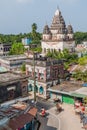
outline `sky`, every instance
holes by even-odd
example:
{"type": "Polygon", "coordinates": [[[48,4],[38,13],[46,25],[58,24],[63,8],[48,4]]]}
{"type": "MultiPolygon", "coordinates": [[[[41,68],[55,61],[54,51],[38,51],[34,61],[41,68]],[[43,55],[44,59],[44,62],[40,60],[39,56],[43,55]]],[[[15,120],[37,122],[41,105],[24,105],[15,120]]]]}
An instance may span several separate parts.
{"type": "Polygon", "coordinates": [[[87,0],[0,0],[0,34],[12,34],[27,33],[31,32],[31,27],[33,23],[36,23],[38,28],[38,30],[37,31],[42,33],[43,31],[43,29],[46,23],[50,26],[51,25],[54,14],[58,6],[61,12],[67,26],[69,23],[73,26],[74,32],[78,31],[87,32],[87,0]]]}

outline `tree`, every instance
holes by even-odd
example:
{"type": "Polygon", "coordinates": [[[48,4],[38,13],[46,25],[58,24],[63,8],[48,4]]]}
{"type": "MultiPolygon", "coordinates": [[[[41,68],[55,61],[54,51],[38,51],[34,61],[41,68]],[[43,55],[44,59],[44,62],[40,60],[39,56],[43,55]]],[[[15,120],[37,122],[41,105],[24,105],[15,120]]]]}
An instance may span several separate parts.
{"type": "Polygon", "coordinates": [[[26,70],[26,66],[24,62],[21,67],[22,72],[25,72],[26,70]]]}
{"type": "Polygon", "coordinates": [[[30,49],[31,51],[41,53],[42,52],[42,48],[40,47],[36,47],[38,48],[32,48],[30,49]]]}
{"type": "Polygon", "coordinates": [[[51,51],[49,50],[48,49],[47,56],[48,57],[52,57],[53,55],[51,51]]]}
{"type": "Polygon", "coordinates": [[[38,24],[34,23],[32,25],[32,33],[31,31],[32,40],[31,44],[40,44],[41,42],[41,34],[37,32],[37,25],[38,24]]]}
{"type": "Polygon", "coordinates": [[[35,23],[33,23],[32,26],[32,32],[36,32],[37,28],[37,24],[35,23]]]}
{"type": "Polygon", "coordinates": [[[87,96],[83,98],[83,103],[87,108],[87,96]]]}
{"type": "Polygon", "coordinates": [[[78,59],[78,63],[81,65],[86,65],[87,63],[87,56],[83,56],[85,57],[82,57],[78,59]]]}
{"type": "Polygon", "coordinates": [[[75,34],[74,32],[74,37],[76,44],[78,44],[83,43],[81,42],[87,40],[87,32],[76,32],[75,34]]]}
{"type": "Polygon", "coordinates": [[[33,23],[32,26],[32,39],[35,40],[36,40],[37,32],[36,33],[37,28],[37,24],[35,23],[33,23]]]}
{"type": "Polygon", "coordinates": [[[83,72],[81,70],[77,70],[72,76],[74,78],[76,79],[74,80],[81,80],[85,82],[87,82],[87,71],[83,72]]]}
{"type": "Polygon", "coordinates": [[[13,43],[9,54],[12,55],[16,55],[23,54],[25,50],[24,45],[21,43],[13,43]]]}

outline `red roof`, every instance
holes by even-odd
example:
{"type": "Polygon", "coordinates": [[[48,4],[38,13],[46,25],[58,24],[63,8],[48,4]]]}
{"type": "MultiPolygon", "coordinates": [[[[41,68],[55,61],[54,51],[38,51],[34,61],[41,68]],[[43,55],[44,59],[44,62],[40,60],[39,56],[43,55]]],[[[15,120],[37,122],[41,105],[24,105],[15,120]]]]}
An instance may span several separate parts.
{"type": "Polygon", "coordinates": [[[36,116],[37,110],[34,106],[33,108],[28,111],[27,113],[32,114],[30,115],[36,116]]]}
{"type": "Polygon", "coordinates": [[[16,117],[9,120],[8,124],[5,125],[5,127],[4,125],[2,129],[0,129],[1,130],[9,130],[10,129],[15,130],[19,128],[23,128],[24,125],[32,121],[32,119],[36,116],[37,110],[37,109],[33,107],[34,108],[32,108],[26,113],[25,114],[23,113],[20,115],[16,117]]]}
{"type": "Polygon", "coordinates": [[[23,114],[18,117],[14,118],[15,119],[10,120],[8,125],[10,129],[11,128],[13,130],[15,130],[19,128],[23,128],[24,125],[32,121],[33,117],[33,116],[27,113],[25,114],[23,114]]]}

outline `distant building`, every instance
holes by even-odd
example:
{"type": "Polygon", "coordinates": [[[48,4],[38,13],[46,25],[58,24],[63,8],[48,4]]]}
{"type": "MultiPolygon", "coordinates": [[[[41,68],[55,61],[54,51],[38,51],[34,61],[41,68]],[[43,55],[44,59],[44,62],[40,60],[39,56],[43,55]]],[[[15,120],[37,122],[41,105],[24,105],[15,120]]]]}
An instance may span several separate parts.
{"type": "Polygon", "coordinates": [[[86,56],[87,54],[87,41],[83,41],[81,44],[77,44],[77,45],[75,48],[76,53],[77,51],[78,57],[86,56]]]}
{"type": "Polygon", "coordinates": [[[22,42],[25,48],[29,48],[29,46],[32,40],[31,38],[22,38],[22,42]]]}
{"type": "Polygon", "coordinates": [[[87,41],[83,41],[84,48],[86,48],[87,50],[87,41]]]}
{"type": "Polygon", "coordinates": [[[58,51],[64,51],[62,50],[67,49],[71,52],[75,51],[75,42],[73,36],[73,29],[71,25],[69,24],[66,28],[66,25],[63,17],[60,10],[57,9],[54,15],[51,26],[50,27],[46,24],[43,30],[42,39],[41,45],[42,47],[42,53],[46,53],[45,54],[49,51],[48,50],[52,52],[55,50],[58,51]]]}
{"type": "Polygon", "coordinates": [[[39,47],[41,45],[35,44],[31,44],[30,43],[29,48],[32,49],[39,47]]]}
{"type": "Polygon", "coordinates": [[[5,43],[0,43],[0,56],[4,56],[8,55],[9,52],[11,48],[11,44],[5,43]]]}
{"type": "Polygon", "coordinates": [[[24,55],[12,55],[10,56],[4,56],[0,57],[0,66],[4,67],[8,70],[18,70],[22,65],[22,64],[27,62],[28,61],[28,57],[24,55]]]}
{"type": "Polygon", "coordinates": [[[22,43],[27,46],[28,45],[31,43],[32,39],[30,38],[22,38],[22,43]]]}
{"type": "Polygon", "coordinates": [[[77,44],[77,46],[75,48],[76,52],[81,52],[85,51],[85,46],[82,42],[82,44],[77,44]]]}
{"type": "Polygon", "coordinates": [[[0,73],[0,103],[10,100],[14,99],[18,97],[27,95],[28,91],[27,90],[28,83],[27,78],[27,76],[23,75],[15,74],[17,73],[7,72],[3,72],[5,73],[0,73]]]}
{"type": "MultiPolygon", "coordinates": [[[[60,81],[60,80],[64,78],[64,66],[63,61],[59,60],[51,59],[45,57],[41,57],[41,56],[39,57],[35,57],[35,72],[36,78],[35,76],[36,84],[36,89],[37,95],[41,95],[45,98],[46,98],[48,94],[47,93],[47,89],[53,86],[53,85],[57,85],[60,81]]],[[[34,62],[32,56],[29,61],[26,65],[26,73],[29,77],[28,87],[28,91],[32,91],[34,90],[33,86],[34,88],[34,62]]]]}

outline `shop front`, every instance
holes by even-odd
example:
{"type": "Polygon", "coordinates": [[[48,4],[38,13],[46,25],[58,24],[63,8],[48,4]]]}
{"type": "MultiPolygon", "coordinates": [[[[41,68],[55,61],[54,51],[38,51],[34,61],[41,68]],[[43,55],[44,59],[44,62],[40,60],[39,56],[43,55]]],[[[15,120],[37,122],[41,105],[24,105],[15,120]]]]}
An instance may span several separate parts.
{"type": "Polygon", "coordinates": [[[72,96],[66,95],[62,95],[62,102],[69,104],[74,104],[74,98],[72,96]]]}

